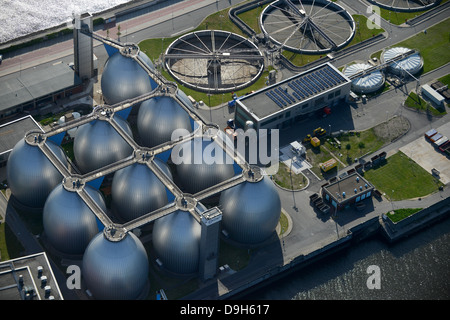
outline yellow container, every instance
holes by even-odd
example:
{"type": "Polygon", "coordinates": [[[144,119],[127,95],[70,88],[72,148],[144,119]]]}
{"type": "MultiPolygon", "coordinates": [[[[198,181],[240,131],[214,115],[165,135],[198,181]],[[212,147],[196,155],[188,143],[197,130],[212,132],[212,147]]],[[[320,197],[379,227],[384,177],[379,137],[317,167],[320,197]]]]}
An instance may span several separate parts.
{"type": "Polygon", "coordinates": [[[319,138],[315,137],[314,136],[311,140],[311,144],[315,147],[320,146],[320,142],[319,138]]]}
{"type": "Polygon", "coordinates": [[[333,158],[323,163],[320,163],[319,166],[324,172],[326,172],[333,168],[337,166],[337,161],[333,158]]]}

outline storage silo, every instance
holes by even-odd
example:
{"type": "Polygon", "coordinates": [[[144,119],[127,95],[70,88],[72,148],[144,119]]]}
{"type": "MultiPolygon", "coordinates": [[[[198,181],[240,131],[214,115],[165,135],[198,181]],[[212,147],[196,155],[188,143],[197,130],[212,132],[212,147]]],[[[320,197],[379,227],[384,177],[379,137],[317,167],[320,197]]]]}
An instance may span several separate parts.
{"type": "MultiPolygon", "coordinates": [[[[107,121],[101,120],[95,120],[79,127],[73,145],[75,161],[79,169],[84,173],[90,172],[97,169],[125,158],[132,154],[133,149],[107,121]]],[[[127,134],[132,138],[132,130],[126,121],[115,113],[114,119],[127,134]]]]}
{"type": "MultiPolygon", "coordinates": [[[[397,75],[404,76],[410,74],[414,75],[418,73],[422,69],[423,65],[423,59],[418,52],[398,61],[392,62],[388,67],[388,71],[389,71],[397,75]]],[[[397,57],[410,51],[411,49],[404,47],[394,47],[384,51],[381,56],[381,62],[386,63],[390,60],[397,57]]]]}
{"type": "MultiPolygon", "coordinates": [[[[150,169],[146,164],[136,163],[119,170],[114,175],[111,190],[112,202],[111,206],[116,215],[124,221],[130,221],[152,211],[162,207],[168,203],[168,199],[165,186],[150,169]]],[[[172,179],[172,175],[167,164],[155,157],[154,160],[164,173],[172,179]]]]}
{"type": "Polygon", "coordinates": [[[201,226],[192,216],[189,212],[179,210],[155,221],[153,229],[152,239],[154,248],[158,258],[162,263],[164,268],[174,273],[186,275],[194,273],[198,271],[199,263],[200,248],[201,226]]]}
{"type": "Polygon", "coordinates": [[[185,129],[190,132],[192,131],[191,120],[188,114],[177,102],[174,98],[167,96],[163,96],[161,97],[154,97],[141,103],[138,114],[137,123],[138,131],[143,145],[147,147],[154,147],[165,142],[171,141],[172,133],[177,129],[185,129]]]}
{"type": "Polygon", "coordinates": [[[131,232],[127,233],[124,238],[118,241],[112,241],[107,239],[103,232],[96,235],[91,241],[85,251],[82,263],[82,272],[83,278],[88,289],[96,300],[134,300],[146,297],[149,283],[148,278],[149,265],[146,251],[140,240],[131,232]]]}
{"type": "MultiPolygon", "coordinates": [[[[101,80],[101,88],[104,99],[106,103],[111,105],[129,99],[151,92],[157,86],[153,79],[152,80],[146,70],[142,68],[139,64],[133,57],[124,55],[120,52],[117,52],[110,56],[105,65],[101,80]]],[[[151,69],[155,69],[151,61],[143,52],[139,51],[138,55],[147,63],[151,69]]]]}
{"type": "MultiPolygon", "coordinates": [[[[28,144],[23,138],[14,147],[10,154],[7,165],[7,179],[12,195],[22,204],[34,208],[43,208],[47,197],[54,188],[62,182],[63,177],[60,173],[40,149],[37,145],[28,144]]],[[[68,164],[64,151],[57,145],[48,139],[45,143],[66,167],[68,164]]]]}
{"type": "MultiPolygon", "coordinates": [[[[66,190],[61,183],[49,195],[45,203],[43,211],[43,224],[45,233],[51,245],[57,250],[62,253],[72,255],[82,255],[90,241],[99,231],[98,225],[95,215],[81,198],[78,193],[66,190]]],[[[101,209],[106,211],[106,206],[103,198],[100,192],[86,184],[85,190],[101,209]]]]}
{"type": "Polygon", "coordinates": [[[257,182],[246,181],[221,193],[219,206],[222,212],[222,225],[232,239],[243,244],[257,244],[269,238],[274,232],[279,220],[281,212],[281,202],[277,191],[271,180],[265,175],[263,179],[257,182]]]}
{"type": "MultiPolygon", "coordinates": [[[[383,73],[379,70],[362,75],[352,80],[352,91],[359,93],[372,93],[378,90],[384,86],[385,80],[383,73]]],[[[363,63],[356,63],[346,67],[344,70],[344,75],[350,78],[355,75],[368,69],[372,67],[371,65],[363,63]]]]}
{"type": "Polygon", "coordinates": [[[214,140],[210,139],[195,138],[175,147],[172,151],[171,159],[176,164],[175,169],[178,180],[181,184],[181,189],[185,192],[193,194],[224,181],[233,177],[235,173],[232,160],[214,140]]]}

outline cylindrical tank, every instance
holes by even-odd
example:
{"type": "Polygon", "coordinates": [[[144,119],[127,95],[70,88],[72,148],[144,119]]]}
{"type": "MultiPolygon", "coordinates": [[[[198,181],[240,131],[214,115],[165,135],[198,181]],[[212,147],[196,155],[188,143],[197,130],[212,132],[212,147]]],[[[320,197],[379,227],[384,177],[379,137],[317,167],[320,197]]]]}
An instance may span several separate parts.
{"type": "Polygon", "coordinates": [[[193,194],[231,178],[234,176],[234,171],[232,159],[212,140],[208,141],[200,138],[196,138],[180,145],[173,149],[171,159],[176,165],[176,171],[177,177],[182,186],[183,191],[193,194]]]}
{"type": "MultiPolygon", "coordinates": [[[[7,178],[12,195],[21,203],[32,208],[43,208],[47,197],[54,188],[62,182],[63,177],[59,172],[39,148],[38,146],[30,145],[22,138],[14,147],[9,157],[7,167],[7,178]]],[[[46,144],[61,161],[66,167],[68,164],[64,151],[58,145],[47,139],[46,144]]]]}
{"type": "Polygon", "coordinates": [[[266,176],[258,182],[244,182],[236,186],[222,192],[220,198],[220,207],[223,214],[222,221],[222,226],[229,234],[231,239],[244,244],[257,244],[265,240],[272,235],[278,223],[281,212],[281,202],[277,191],[271,180],[266,176]]]}
{"type": "Polygon", "coordinates": [[[143,145],[149,147],[153,147],[161,144],[165,142],[171,141],[173,131],[177,129],[185,129],[191,133],[192,129],[189,115],[172,97],[164,96],[162,97],[155,97],[141,103],[139,110],[137,121],[137,127],[143,145]]]}
{"type": "MultiPolygon", "coordinates": [[[[168,203],[168,200],[165,186],[149,168],[146,164],[136,163],[119,170],[114,175],[111,191],[113,211],[124,221],[130,221],[152,211],[162,207],[168,203]]],[[[153,159],[166,175],[172,178],[171,172],[166,164],[157,158],[153,159]]]]}
{"type": "MultiPolygon", "coordinates": [[[[90,172],[97,169],[125,158],[132,154],[133,149],[107,121],[99,120],[95,120],[79,127],[75,138],[73,147],[76,165],[84,173],[90,172]]],[[[129,136],[132,137],[132,131],[126,120],[115,114],[114,119],[129,136]]]]}
{"type": "Polygon", "coordinates": [[[149,267],[147,254],[145,249],[140,240],[130,231],[122,240],[116,242],[108,240],[102,232],[96,235],[91,241],[85,251],[82,264],[82,274],[87,287],[92,293],[94,298],[100,300],[134,300],[139,298],[145,291],[148,286],[148,275],[149,267]]]}
{"type": "MultiPolygon", "coordinates": [[[[87,246],[92,239],[99,231],[97,221],[95,215],[77,193],[66,190],[61,183],[52,191],[48,197],[43,210],[43,224],[46,236],[54,248],[63,253],[73,255],[79,255],[83,254],[87,246]]],[[[86,184],[85,190],[94,200],[102,210],[106,211],[106,206],[103,198],[100,192],[86,184]]]]}
{"type": "MultiPolygon", "coordinates": [[[[422,69],[423,65],[423,60],[419,52],[409,56],[401,60],[394,62],[390,64],[388,70],[393,73],[399,75],[404,76],[409,74],[413,75],[417,73],[422,69]]],[[[404,47],[393,47],[383,52],[381,58],[381,62],[385,63],[392,59],[408,52],[411,49],[404,47]]]]}
{"type": "MultiPolygon", "coordinates": [[[[138,62],[131,57],[124,56],[120,52],[116,52],[106,62],[102,75],[101,82],[101,86],[103,97],[106,103],[111,105],[129,99],[134,98],[143,94],[151,92],[158,85],[151,79],[146,70],[141,67],[138,62]]],[[[139,51],[138,55],[153,69],[153,65],[150,60],[143,52],[139,51]]]]}
{"type": "MultiPolygon", "coordinates": [[[[354,79],[352,81],[352,91],[359,93],[370,93],[375,92],[381,88],[384,84],[384,76],[381,71],[374,71],[370,73],[354,79]]],[[[371,68],[371,65],[363,63],[355,63],[345,68],[344,73],[345,76],[350,77],[363,71],[367,69],[371,68]]]]}
{"type": "Polygon", "coordinates": [[[173,213],[163,217],[155,221],[153,231],[153,245],[158,257],[163,262],[163,267],[172,272],[179,274],[191,274],[198,271],[199,261],[199,251],[201,231],[201,226],[192,216],[189,212],[179,210],[173,213]]]}

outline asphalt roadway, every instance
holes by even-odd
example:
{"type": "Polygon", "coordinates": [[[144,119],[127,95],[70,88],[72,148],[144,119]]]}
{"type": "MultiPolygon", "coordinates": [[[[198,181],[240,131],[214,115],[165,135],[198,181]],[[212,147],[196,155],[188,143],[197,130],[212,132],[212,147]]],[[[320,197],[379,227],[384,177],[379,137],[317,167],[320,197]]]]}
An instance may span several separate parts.
{"type": "MultiPolygon", "coordinates": [[[[291,192],[279,189],[283,207],[293,221],[293,227],[289,234],[285,235],[280,239],[272,238],[267,245],[261,246],[252,257],[249,267],[232,275],[219,277],[218,281],[206,283],[202,289],[190,297],[194,299],[214,298],[231,288],[247,283],[248,279],[263,276],[274,266],[284,265],[300,254],[306,254],[346,235],[347,230],[364,221],[377,216],[393,207],[414,207],[418,205],[417,200],[408,200],[396,202],[380,201],[376,200],[362,212],[347,211],[335,220],[318,216],[309,203],[309,195],[317,191],[321,181],[311,181],[311,185],[305,191],[291,192]]],[[[408,93],[417,86],[413,81],[404,86],[384,93],[364,104],[350,105],[340,105],[338,110],[326,118],[302,122],[295,126],[281,131],[280,147],[296,140],[300,140],[318,125],[328,129],[330,125],[333,132],[342,129],[364,130],[384,121],[395,115],[402,115],[411,122],[411,130],[400,139],[384,147],[382,151],[393,152],[408,143],[421,136],[428,128],[440,126],[450,120],[450,114],[440,118],[431,117],[405,109],[402,105],[408,93]]],[[[173,5],[160,7],[154,11],[121,22],[122,30],[126,35],[126,41],[138,42],[147,38],[168,37],[194,28],[205,16],[241,1],[229,1],[190,0],[182,2],[172,1],[173,5]],[[138,19],[145,19],[149,25],[138,19]]],[[[73,40],[68,40],[40,48],[29,48],[22,53],[11,57],[6,56],[0,70],[0,77],[15,76],[20,69],[45,66],[45,64],[61,61],[68,63],[73,59],[73,40]]],[[[338,67],[354,60],[365,60],[373,53],[424,30],[448,17],[448,8],[413,27],[403,27],[392,26],[382,19],[382,25],[389,34],[386,39],[372,46],[360,49],[348,56],[340,58],[332,62],[338,67]]],[[[199,110],[203,117],[224,127],[227,119],[233,117],[233,112],[226,107],[207,110],[199,110]]],[[[450,67],[446,66],[421,76],[421,85],[449,73],[450,67]]],[[[450,196],[449,187],[445,190],[421,199],[421,206],[429,205],[440,199],[450,196]]],[[[368,3],[361,1],[351,1],[351,11],[367,15],[365,10],[368,3]]],[[[106,52],[100,44],[96,44],[94,53],[99,57],[99,68],[107,58],[106,52]]],[[[291,76],[290,71],[281,68],[282,79],[291,76]]],[[[345,6],[351,0],[343,0],[345,6]]]]}

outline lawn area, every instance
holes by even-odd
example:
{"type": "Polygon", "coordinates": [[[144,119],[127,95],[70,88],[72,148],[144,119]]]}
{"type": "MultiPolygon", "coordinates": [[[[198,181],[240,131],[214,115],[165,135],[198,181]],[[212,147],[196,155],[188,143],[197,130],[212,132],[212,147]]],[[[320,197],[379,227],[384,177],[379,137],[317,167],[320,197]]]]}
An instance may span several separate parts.
{"type": "Polygon", "coordinates": [[[353,163],[355,158],[358,158],[370,152],[374,152],[382,147],[386,143],[390,140],[377,136],[373,128],[365,131],[359,132],[352,132],[342,135],[337,138],[340,143],[341,149],[333,138],[325,140],[324,144],[326,148],[335,154],[342,154],[341,161],[349,165],[353,163]]]}
{"type": "Polygon", "coordinates": [[[3,220],[0,224],[0,254],[1,258],[0,261],[6,261],[20,256],[24,249],[16,237],[6,223],[3,220]]]}
{"type": "Polygon", "coordinates": [[[390,200],[399,200],[423,197],[437,191],[439,187],[442,183],[407,156],[400,151],[395,154],[387,158],[387,163],[379,167],[373,168],[364,172],[364,177],[374,185],[379,190],[385,193],[390,200]]]}
{"type": "Polygon", "coordinates": [[[415,93],[411,92],[405,102],[405,106],[425,112],[430,113],[435,116],[439,116],[444,115],[447,113],[444,106],[442,109],[438,109],[434,108],[431,104],[425,101],[419,96],[415,93]]]}
{"type": "Polygon", "coordinates": [[[449,29],[450,18],[449,18],[431,27],[424,32],[419,33],[395,45],[397,46],[406,47],[419,50],[424,62],[423,72],[425,73],[435,69],[449,62],[450,60],[450,52],[449,48],[450,40],[450,27],[449,29]]]}
{"type": "Polygon", "coordinates": [[[391,221],[395,223],[400,221],[422,210],[421,208],[403,208],[401,209],[397,209],[387,214],[387,215],[391,221]]]}
{"type": "Polygon", "coordinates": [[[290,168],[286,165],[280,161],[279,165],[279,169],[277,173],[273,177],[275,183],[284,188],[291,190],[297,190],[302,188],[306,186],[307,180],[305,176],[301,173],[297,174],[293,173],[291,176],[290,168]]]}

